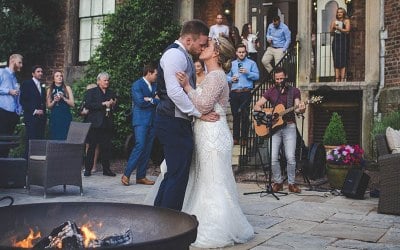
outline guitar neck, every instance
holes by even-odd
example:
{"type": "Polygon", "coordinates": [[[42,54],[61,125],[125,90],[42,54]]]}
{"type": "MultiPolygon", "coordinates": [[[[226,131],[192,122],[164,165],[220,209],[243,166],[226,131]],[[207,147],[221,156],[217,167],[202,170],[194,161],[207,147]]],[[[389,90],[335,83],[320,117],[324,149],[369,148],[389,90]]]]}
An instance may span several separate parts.
{"type": "MultiPolygon", "coordinates": [[[[279,112],[279,116],[282,116],[288,113],[293,111],[299,107],[299,105],[295,105],[295,106],[289,108],[284,110],[285,111],[279,112]]],[[[309,104],[309,100],[308,99],[305,103],[305,105],[309,104]]]]}

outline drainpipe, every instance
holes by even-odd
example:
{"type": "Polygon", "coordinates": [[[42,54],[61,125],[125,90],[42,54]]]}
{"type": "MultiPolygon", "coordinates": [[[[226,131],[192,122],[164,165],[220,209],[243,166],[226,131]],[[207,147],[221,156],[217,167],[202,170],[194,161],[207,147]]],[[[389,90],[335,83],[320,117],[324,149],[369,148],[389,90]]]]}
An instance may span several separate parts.
{"type": "Polygon", "coordinates": [[[385,78],[384,74],[385,64],[385,40],[387,39],[388,35],[386,28],[385,30],[384,17],[384,0],[380,0],[380,46],[379,73],[379,87],[378,92],[375,97],[374,104],[374,114],[379,120],[380,118],[380,114],[378,114],[378,102],[381,92],[384,87],[385,78]]]}

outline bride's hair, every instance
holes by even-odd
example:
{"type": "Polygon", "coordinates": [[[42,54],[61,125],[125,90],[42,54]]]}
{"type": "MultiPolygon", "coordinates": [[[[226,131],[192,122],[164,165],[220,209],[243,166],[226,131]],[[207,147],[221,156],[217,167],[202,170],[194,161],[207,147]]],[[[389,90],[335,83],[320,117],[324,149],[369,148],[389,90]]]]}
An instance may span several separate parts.
{"type": "Polygon", "coordinates": [[[215,38],[215,44],[217,45],[216,47],[219,51],[219,55],[218,62],[226,73],[230,71],[232,64],[232,60],[235,56],[235,49],[231,42],[226,38],[222,36],[217,37],[219,38],[215,38]]]}

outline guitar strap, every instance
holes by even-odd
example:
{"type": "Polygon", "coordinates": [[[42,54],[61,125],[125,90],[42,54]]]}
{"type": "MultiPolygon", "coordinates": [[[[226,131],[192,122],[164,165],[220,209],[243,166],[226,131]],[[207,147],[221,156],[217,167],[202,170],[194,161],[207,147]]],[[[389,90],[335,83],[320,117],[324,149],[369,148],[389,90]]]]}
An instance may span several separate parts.
{"type": "Polygon", "coordinates": [[[287,101],[287,105],[286,109],[287,109],[293,106],[293,87],[289,86],[288,87],[288,92],[287,101]]]}

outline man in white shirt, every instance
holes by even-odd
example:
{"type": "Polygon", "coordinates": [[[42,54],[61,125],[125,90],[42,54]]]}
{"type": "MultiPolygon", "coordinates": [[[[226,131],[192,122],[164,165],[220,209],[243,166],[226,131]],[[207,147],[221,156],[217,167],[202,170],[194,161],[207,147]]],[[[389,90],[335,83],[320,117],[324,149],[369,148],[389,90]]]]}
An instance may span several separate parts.
{"type": "Polygon", "coordinates": [[[220,14],[218,14],[216,20],[216,24],[211,26],[210,28],[209,37],[213,37],[211,38],[217,37],[221,35],[222,36],[229,37],[229,28],[228,26],[223,24],[223,16],[220,14]]]}

